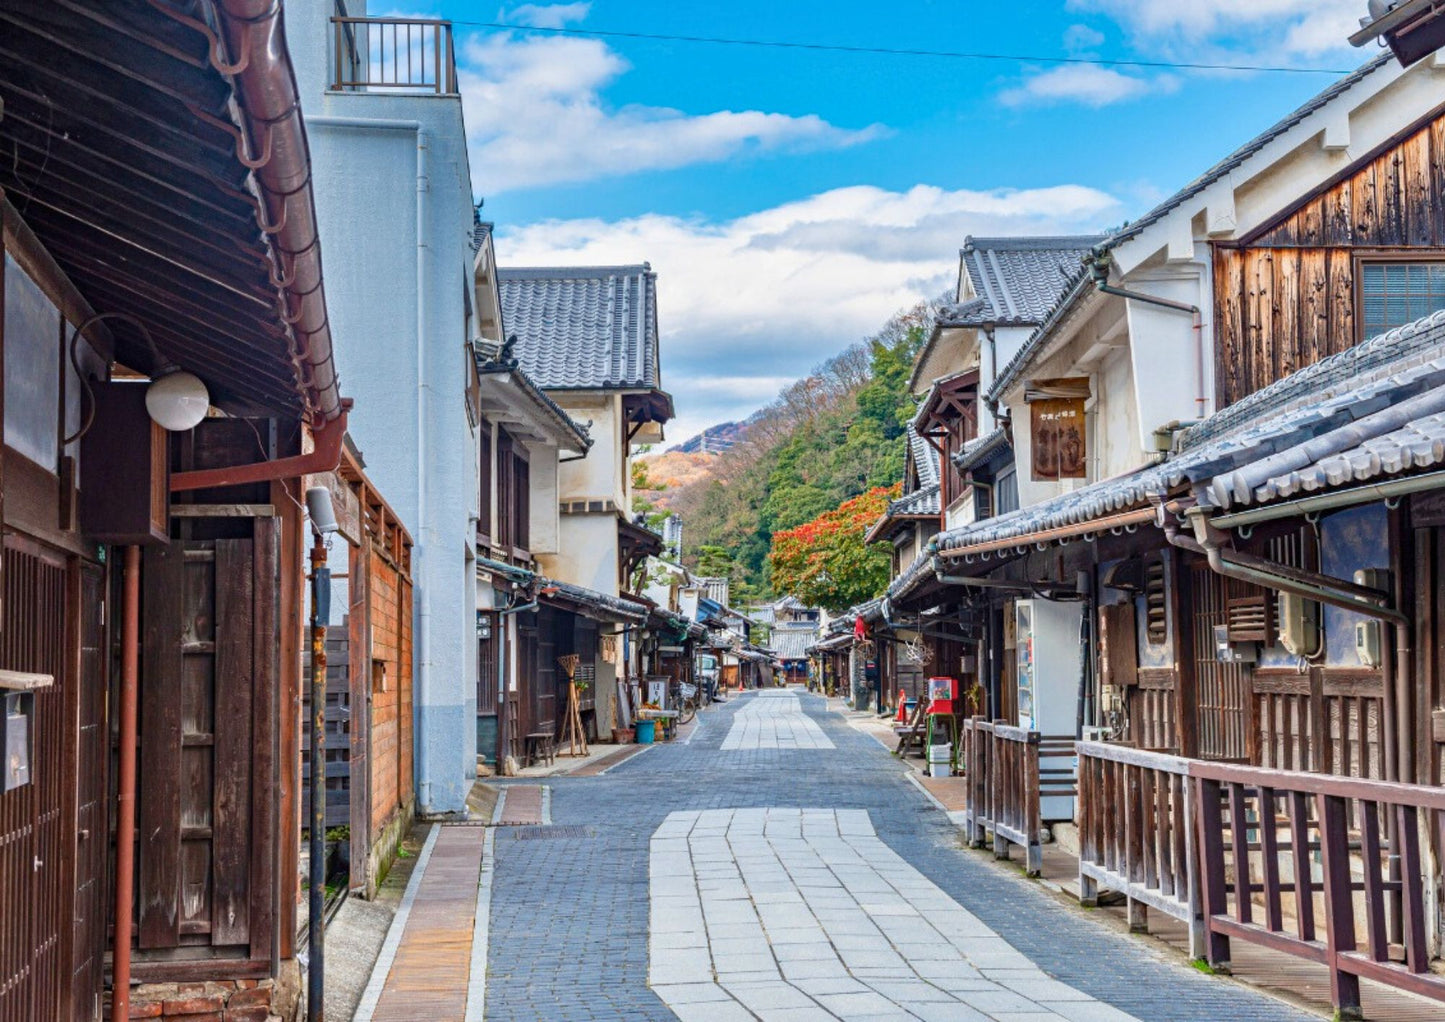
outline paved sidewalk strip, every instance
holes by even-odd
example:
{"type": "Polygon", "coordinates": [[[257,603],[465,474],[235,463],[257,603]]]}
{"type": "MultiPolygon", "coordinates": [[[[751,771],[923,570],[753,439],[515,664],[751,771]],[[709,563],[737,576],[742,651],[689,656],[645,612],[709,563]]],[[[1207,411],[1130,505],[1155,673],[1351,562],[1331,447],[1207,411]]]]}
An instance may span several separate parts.
{"type": "Polygon", "coordinates": [[[509,826],[525,826],[540,825],[547,822],[545,816],[546,786],[538,785],[510,785],[502,788],[502,794],[492,821],[494,825],[509,826]]]}
{"type": "Polygon", "coordinates": [[[805,713],[797,695],[783,690],[767,690],[746,701],[734,715],[731,727],[720,748],[724,751],[765,749],[792,749],[833,750],[835,746],[817,722],[805,713]]]}
{"type": "Polygon", "coordinates": [[[755,808],[671,813],[654,834],[650,848],[650,933],[649,984],[683,1022],[741,1019],[836,1019],[1009,1020],[1026,1017],[1041,1022],[1130,1022],[1132,1016],[1053,979],[879,840],[866,810],[755,808]]]}
{"type": "Polygon", "coordinates": [[[565,774],[569,777],[585,777],[600,776],[612,768],[651,748],[655,748],[655,745],[632,745],[622,747],[565,774]]]}
{"type": "Polygon", "coordinates": [[[480,989],[473,986],[473,962],[484,851],[491,829],[475,826],[438,826],[430,838],[427,860],[417,864],[417,887],[406,895],[412,899],[402,923],[394,954],[378,962],[377,972],[381,979],[380,994],[373,1003],[366,997],[356,1022],[413,1022],[421,1018],[437,1022],[472,1022],[480,1017],[480,989]],[[475,1011],[469,1010],[469,997],[479,1001],[475,1011]]]}

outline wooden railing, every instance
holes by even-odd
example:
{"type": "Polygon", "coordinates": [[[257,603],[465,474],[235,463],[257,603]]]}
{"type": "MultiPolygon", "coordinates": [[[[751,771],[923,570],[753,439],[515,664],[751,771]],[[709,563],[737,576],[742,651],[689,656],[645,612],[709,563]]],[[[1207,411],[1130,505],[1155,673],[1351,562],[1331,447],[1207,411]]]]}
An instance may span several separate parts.
{"type": "Polygon", "coordinates": [[[333,28],[333,72],[331,89],[342,91],[373,91],[432,92],[438,94],[454,94],[458,92],[451,23],[443,20],[414,18],[333,16],[331,20],[333,28]]]}
{"type": "Polygon", "coordinates": [[[1024,848],[1026,873],[1035,877],[1042,870],[1042,799],[1054,797],[1072,797],[1076,791],[1073,765],[1074,753],[1072,738],[1058,738],[974,716],[963,721],[963,735],[966,788],[965,830],[973,847],[982,847],[991,833],[996,857],[1008,858],[1010,843],[1024,848]]]}
{"type": "Polygon", "coordinates": [[[1190,957],[1203,957],[1203,929],[1195,852],[1193,796],[1188,774],[1189,759],[1097,742],[1076,742],[1078,758],[1079,896],[1083,905],[1096,905],[1100,886],[1126,896],[1129,926],[1139,931],[1146,928],[1149,907],[1185,922],[1189,929],[1190,957]]]}
{"type": "Polygon", "coordinates": [[[1202,907],[1208,960],[1216,967],[1228,966],[1230,939],[1240,939],[1323,964],[1330,970],[1332,1000],[1341,1018],[1360,1018],[1360,978],[1366,978],[1445,1002],[1445,976],[1430,972],[1427,928],[1435,925],[1425,894],[1426,865],[1421,846],[1440,835],[1445,789],[1191,760],[1188,769],[1195,791],[1202,907]]]}

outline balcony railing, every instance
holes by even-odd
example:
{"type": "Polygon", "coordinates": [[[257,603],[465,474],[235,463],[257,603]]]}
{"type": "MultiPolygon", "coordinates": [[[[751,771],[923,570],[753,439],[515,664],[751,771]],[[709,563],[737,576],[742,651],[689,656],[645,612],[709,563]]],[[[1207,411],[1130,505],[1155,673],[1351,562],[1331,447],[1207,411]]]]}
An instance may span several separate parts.
{"type": "Polygon", "coordinates": [[[444,20],[405,18],[333,16],[331,20],[333,28],[333,91],[456,94],[457,86],[451,22],[444,20]]]}

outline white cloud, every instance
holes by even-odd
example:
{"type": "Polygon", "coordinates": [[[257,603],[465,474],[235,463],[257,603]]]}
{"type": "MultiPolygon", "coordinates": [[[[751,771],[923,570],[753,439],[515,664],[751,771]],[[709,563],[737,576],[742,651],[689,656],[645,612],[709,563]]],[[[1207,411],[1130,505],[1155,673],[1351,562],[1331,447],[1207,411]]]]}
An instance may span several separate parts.
{"type": "Polygon", "coordinates": [[[1068,9],[1107,14],[1133,33],[1137,42],[1172,47],[1176,44],[1211,42],[1247,52],[1261,51],[1303,57],[1350,50],[1346,40],[1364,13],[1364,0],[1069,0],[1068,9]]]}
{"type": "Polygon", "coordinates": [[[496,244],[502,266],[629,263],[648,260],[658,273],[664,383],[674,393],[680,418],[667,432],[679,441],[716,422],[743,417],[772,398],[781,386],[847,345],[876,331],[894,311],[952,288],[958,272],[955,253],[965,236],[1092,231],[1118,219],[1123,207],[1112,195],[1075,184],[1036,189],[953,190],[920,184],[902,193],[866,186],[836,189],[724,222],[652,214],[613,222],[594,219],[544,222],[500,231],[496,244]]]}
{"type": "Polygon", "coordinates": [[[590,12],[591,2],[576,2],[557,4],[524,4],[510,10],[504,10],[498,20],[545,29],[559,29],[584,20],[590,12]]]}
{"type": "Polygon", "coordinates": [[[1148,95],[1176,91],[1179,81],[1171,75],[1159,75],[1147,78],[1126,74],[1103,66],[1088,64],[1071,64],[1036,72],[1026,77],[1022,84],[1000,93],[1000,101],[1009,106],[1044,105],[1076,103],[1098,108],[1148,95]]]}
{"type": "Polygon", "coordinates": [[[1104,34],[1086,25],[1080,24],[1073,24],[1064,32],[1064,43],[1066,50],[1072,53],[1095,48],[1105,41],[1104,34]]]}
{"type": "Polygon", "coordinates": [[[876,125],[854,130],[836,126],[813,114],[796,115],[752,110],[691,114],[669,108],[635,105],[613,108],[604,101],[603,91],[628,69],[628,63],[601,40],[569,37],[521,37],[502,32],[472,40],[464,49],[459,77],[469,137],[474,184],[479,194],[494,195],[505,190],[599,179],[647,170],[669,169],[756,153],[847,147],[881,136],[885,130],[876,125]]]}

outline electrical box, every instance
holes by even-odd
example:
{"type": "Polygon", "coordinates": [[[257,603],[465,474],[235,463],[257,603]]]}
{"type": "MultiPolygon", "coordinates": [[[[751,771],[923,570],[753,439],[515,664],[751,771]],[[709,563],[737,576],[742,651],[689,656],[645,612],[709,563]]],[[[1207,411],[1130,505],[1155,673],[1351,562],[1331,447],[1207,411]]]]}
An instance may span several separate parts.
{"type": "Polygon", "coordinates": [[[1252,642],[1232,642],[1230,636],[1230,627],[1227,623],[1213,626],[1213,635],[1215,647],[1215,659],[1222,663],[1241,663],[1252,664],[1257,661],[1257,645],[1252,642]]]}
{"type": "MultiPolygon", "coordinates": [[[[1379,668],[1383,662],[1381,621],[1374,619],[1363,619],[1356,622],[1355,627],[1356,652],[1361,665],[1368,668],[1379,668]]],[[[1389,594],[1392,587],[1391,573],[1386,569],[1371,568],[1357,570],[1354,574],[1354,584],[1389,594]]]]}
{"type": "Polygon", "coordinates": [[[1281,645],[1293,656],[1307,658],[1317,656],[1321,650],[1320,603],[1295,594],[1282,592],[1278,595],[1278,632],[1281,645]]]}

